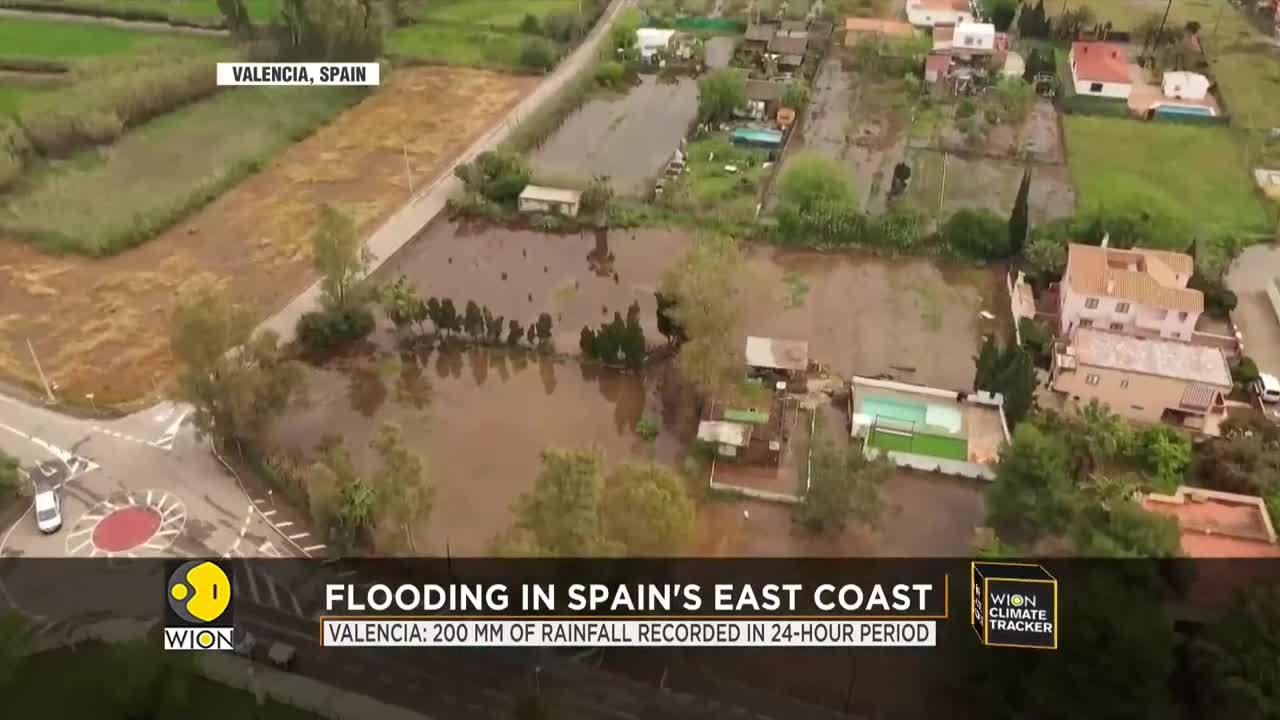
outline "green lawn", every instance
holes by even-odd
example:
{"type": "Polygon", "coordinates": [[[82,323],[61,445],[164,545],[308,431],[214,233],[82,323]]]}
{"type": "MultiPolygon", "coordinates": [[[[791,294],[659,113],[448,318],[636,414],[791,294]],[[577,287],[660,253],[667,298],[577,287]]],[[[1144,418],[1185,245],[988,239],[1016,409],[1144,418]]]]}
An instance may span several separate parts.
{"type": "Polygon", "coordinates": [[[910,436],[876,430],[872,433],[868,444],[872,447],[886,451],[906,452],[940,458],[967,462],[968,456],[967,440],[963,438],[918,434],[910,436]]]}
{"type": "Polygon", "coordinates": [[[0,117],[15,115],[23,102],[29,99],[41,95],[49,90],[44,88],[30,87],[8,83],[0,82],[0,117]]]}
{"type": "Polygon", "coordinates": [[[147,53],[171,50],[175,52],[195,48],[209,48],[225,45],[220,39],[205,37],[147,32],[90,24],[6,18],[0,24],[0,57],[10,56],[60,60],[71,60],[128,54],[147,53]]]}
{"type": "Polygon", "coordinates": [[[1200,237],[1209,239],[1236,236],[1253,236],[1273,230],[1274,224],[1254,188],[1237,134],[1226,128],[1071,115],[1064,117],[1069,166],[1081,210],[1150,211],[1170,218],[1200,237]]]}
{"type": "MultiPolygon", "coordinates": [[[[127,11],[142,11],[158,13],[173,19],[209,25],[222,22],[223,18],[215,0],[20,0],[24,5],[37,4],[56,10],[59,6],[73,8],[104,8],[127,11]]],[[[245,7],[252,19],[257,22],[264,22],[279,16],[280,0],[244,0],[245,7]]],[[[0,6],[19,2],[19,0],[0,0],[0,6]]]]}
{"type": "Polygon", "coordinates": [[[508,30],[491,30],[454,25],[435,25],[424,23],[395,29],[387,36],[386,51],[391,55],[417,59],[426,62],[452,65],[482,67],[516,67],[525,44],[531,40],[530,36],[508,30]]]}
{"type": "Polygon", "coordinates": [[[665,189],[663,202],[674,209],[695,214],[712,214],[730,222],[748,221],[754,218],[761,185],[769,170],[763,167],[768,158],[768,151],[733,144],[727,134],[718,134],[689,144],[687,151],[687,171],[665,189]],[[726,166],[735,166],[736,172],[727,171],[726,166]]]}
{"type": "Polygon", "coordinates": [[[481,27],[500,27],[517,28],[526,15],[532,15],[540,19],[555,11],[576,11],[578,6],[577,0],[431,0],[422,16],[428,23],[433,21],[469,24],[481,27]]]}
{"type": "Polygon", "coordinates": [[[35,166],[10,193],[0,196],[0,225],[50,248],[97,254],[113,252],[142,240],[217,194],[248,171],[251,165],[281,150],[362,96],[359,88],[282,88],[254,87],[229,90],[159,118],[127,133],[107,151],[88,149],[67,160],[35,166]]]}
{"type": "MultiPolygon", "coordinates": [[[[113,688],[113,675],[118,669],[112,666],[114,659],[102,645],[83,645],[74,652],[60,650],[41,653],[24,659],[18,667],[14,681],[4,692],[4,708],[7,718],[45,718],[60,720],[124,720],[122,713],[116,713],[104,699],[113,688]]],[[[217,684],[198,676],[192,678],[187,701],[180,714],[171,716],[183,720],[225,720],[255,718],[263,720],[319,720],[315,715],[269,700],[260,709],[251,693],[217,684]]]]}

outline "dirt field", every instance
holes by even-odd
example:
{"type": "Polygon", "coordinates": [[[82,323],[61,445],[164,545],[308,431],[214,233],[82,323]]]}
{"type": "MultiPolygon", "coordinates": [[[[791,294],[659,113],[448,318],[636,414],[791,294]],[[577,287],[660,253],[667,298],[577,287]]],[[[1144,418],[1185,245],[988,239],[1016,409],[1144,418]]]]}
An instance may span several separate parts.
{"type": "MultiPolygon", "coordinates": [[[[905,160],[913,169],[907,192],[894,202],[942,222],[959,209],[987,209],[1006,217],[1014,205],[1024,166],[1018,161],[957,155],[930,149],[912,149],[907,152],[905,160]]],[[[1075,214],[1076,195],[1066,165],[1038,164],[1033,166],[1032,182],[1028,202],[1032,226],[1075,214]]]]}
{"type": "Polygon", "coordinates": [[[645,196],[652,188],[651,181],[658,175],[678,147],[697,111],[697,85],[692,79],[682,78],[675,84],[660,82],[653,76],[644,76],[639,84],[623,96],[591,100],[567,118],[558,131],[534,153],[532,160],[535,176],[544,176],[550,180],[561,178],[581,182],[598,175],[609,176],[615,193],[636,197],[645,196]]]}
{"type": "Polygon", "coordinates": [[[197,284],[220,284],[235,298],[268,314],[310,283],[309,235],[320,203],[331,203],[353,216],[365,233],[407,198],[404,150],[415,170],[415,182],[423,185],[535,84],[536,80],[480,71],[436,67],[399,70],[384,89],[286,152],[261,171],[169,231],[138,248],[104,260],[47,255],[7,238],[0,241],[0,378],[34,387],[37,380],[25,343],[30,337],[45,369],[68,402],[82,402],[83,393],[95,392],[97,406],[134,400],[150,392],[174,372],[168,348],[168,320],[176,298],[197,284]]]}

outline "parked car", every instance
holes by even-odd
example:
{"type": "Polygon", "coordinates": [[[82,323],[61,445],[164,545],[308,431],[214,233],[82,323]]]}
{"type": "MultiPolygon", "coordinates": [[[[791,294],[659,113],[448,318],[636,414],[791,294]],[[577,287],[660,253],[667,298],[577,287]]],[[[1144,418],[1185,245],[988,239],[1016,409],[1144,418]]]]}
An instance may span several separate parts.
{"type": "Polygon", "coordinates": [[[62,519],[60,501],[57,490],[53,488],[46,488],[37,492],[34,501],[34,508],[37,527],[42,533],[49,534],[57,532],[62,527],[62,519]]]}
{"type": "Polygon", "coordinates": [[[1271,404],[1280,402],[1280,381],[1275,376],[1265,373],[1260,373],[1258,378],[1251,385],[1252,390],[1259,400],[1265,403],[1271,404]]]}
{"type": "Polygon", "coordinates": [[[296,652],[294,648],[287,644],[279,642],[273,642],[268,652],[267,657],[270,664],[282,670],[289,671],[293,669],[296,659],[296,652]]]}

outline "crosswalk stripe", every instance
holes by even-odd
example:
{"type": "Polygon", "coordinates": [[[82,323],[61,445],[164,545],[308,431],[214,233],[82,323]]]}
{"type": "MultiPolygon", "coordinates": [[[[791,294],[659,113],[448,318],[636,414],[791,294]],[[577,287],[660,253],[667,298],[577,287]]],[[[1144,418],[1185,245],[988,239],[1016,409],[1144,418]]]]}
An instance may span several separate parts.
{"type": "Polygon", "coordinates": [[[305,537],[309,535],[309,533],[305,532],[295,534],[287,536],[289,540],[294,540],[305,537]]]}
{"type": "Polygon", "coordinates": [[[277,528],[284,528],[293,525],[293,521],[283,521],[276,524],[277,528]]]}
{"type": "Polygon", "coordinates": [[[323,549],[326,547],[324,544],[319,544],[310,546],[303,548],[304,552],[310,552],[323,549]]]}

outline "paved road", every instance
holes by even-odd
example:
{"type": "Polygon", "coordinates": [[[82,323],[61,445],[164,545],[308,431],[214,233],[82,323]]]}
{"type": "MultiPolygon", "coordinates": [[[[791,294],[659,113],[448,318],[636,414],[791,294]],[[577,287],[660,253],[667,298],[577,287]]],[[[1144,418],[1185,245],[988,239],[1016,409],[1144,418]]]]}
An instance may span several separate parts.
{"type": "Polygon", "coordinates": [[[55,557],[149,557],[170,555],[248,557],[297,555],[297,543],[322,551],[307,535],[287,539],[267,522],[274,513],[267,498],[250,498],[211,453],[207,443],[196,439],[186,408],[168,402],[112,422],[72,418],[0,395],[0,450],[19,459],[25,472],[39,483],[57,486],[62,500],[63,528],[47,536],[37,529],[30,509],[12,525],[0,529],[0,556],[55,557]]]}
{"type": "MultiPolygon", "coordinates": [[[[371,258],[369,272],[375,271],[422,230],[445,207],[447,200],[461,190],[462,186],[453,173],[456,166],[468,162],[480,153],[496,149],[523,120],[570,83],[578,73],[595,61],[600,43],[608,36],[608,27],[620,12],[633,4],[636,0],[614,0],[588,36],[576,49],[496,126],[476,142],[451,165],[442,171],[436,181],[425,188],[380,226],[366,242],[371,258]]],[[[264,322],[259,328],[273,330],[285,341],[292,339],[297,320],[304,314],[319,308],[320,288],[317,282],[264,322]]]]}

